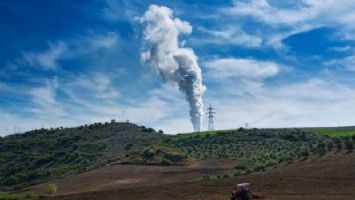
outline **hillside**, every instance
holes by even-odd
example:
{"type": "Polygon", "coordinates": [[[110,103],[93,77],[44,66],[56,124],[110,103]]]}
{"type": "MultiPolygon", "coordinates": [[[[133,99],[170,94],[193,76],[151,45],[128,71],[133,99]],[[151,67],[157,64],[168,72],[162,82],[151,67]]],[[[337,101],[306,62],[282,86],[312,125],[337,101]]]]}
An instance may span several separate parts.
{"type": "Polygon", "coordinates": [[[188,165],[193,163],[194,159],[191,157],[175,148],[163,147],[153,146],[148,148],[147,148],[140,151],[127,154],[117,160],[116,164],[125,164],[146,165],[170,166],[188,165]]]}
{"type": "Polygon", "coordinates": [[[22,134],[8,136],[0,140],[0,185],[2,190],[18,189],[55,179],[60,179],[68,176],[93,170],[109,164],[121,163],[132,164],[159,165],[183,165],[192,164],[191,160],[201,161],[216,160],[232,162],[233,166],[223,170],[208,170],[209,166],[202,165],[208,169],[199,169],[201,173],[195,173],[187,178],[193,180],[204,180],[219,179],[262,172],[301,160],[306,160],[329,154],[339,154],[353,151],[355,137],[346,136],[338,137],[336,133],[332,132],[333,128],[321,128],[333,134],[320,134],[318,129],[299,129],[295,128],[283,129],[246,129],[240,128],[235,130],[213,131],[186,134],[166,135],[161,132],[156,132],[151,128],[142,127],[128,123],[97,123],[95,124],[73,128],[69,128],[45,130],[45,129],[32,131],[22,134]]]}
{"type": "Polygon", "coordinates": [[[46,181],[51,179],[64,177],[70,174],[75,174],[91,170],[106,164],[120,156],[133,152],[154,144],[160,144],[166,137],[164,134],[155,132],[154,129],[142,127],[128,123],[97,123],[95,124],[82,126],[74,128],[48,129],[35,130],[22,134],[11,135],[0,139],[0,188],[7,189],[21,188],[46,181]]]}
{"type": "MultiPolygon", "coordinates": [[[[276,167],[283,163],[291,163],[298,160],[306,160],[315,156],[322,156],[331,152],[340,152],[344,150],[347,152],[353,152],[355,137],[332,137],[324,136],[312,131],[312,128],[307,130],[294,128],[284,129],[245,129],[241,128],[237,130],[216,131],[177,135],[167,141],[169,145],[182,151],[199,159],[204,159],[211,158],[218,159],[239,160],[238,164],[233,172],[221,174],[217,178],[247,174],[262,171],[276,167]]],[[[209,179],[210,177],[203,177],[209,179]]]]}

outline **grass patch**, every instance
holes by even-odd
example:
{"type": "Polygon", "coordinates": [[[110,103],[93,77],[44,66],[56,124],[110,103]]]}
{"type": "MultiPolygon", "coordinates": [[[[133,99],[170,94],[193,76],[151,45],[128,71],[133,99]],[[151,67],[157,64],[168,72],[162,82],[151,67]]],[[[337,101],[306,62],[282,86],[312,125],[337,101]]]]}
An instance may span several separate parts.
{"type": "Polygon", "coordinates": [[[308,128],[304,129],[305,131],[310,132],[311,132],[318,135],[327,136],[335,138],[347,137],[351,137],[351,136],[355,135],[355,127],[341,127],[337,128],[308,128]]]}

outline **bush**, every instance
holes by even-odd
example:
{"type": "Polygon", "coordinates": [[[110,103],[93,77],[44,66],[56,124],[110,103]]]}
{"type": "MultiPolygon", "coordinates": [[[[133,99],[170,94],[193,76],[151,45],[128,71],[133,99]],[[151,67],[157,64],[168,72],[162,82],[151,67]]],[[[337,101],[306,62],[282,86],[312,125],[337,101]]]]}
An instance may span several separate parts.
{"type": "Polygon", "coordinates": [[[24,199],[33,200],[37,200],[38,199],[38,195],[36,193],[32,192],[27,192],[29,193],[26,193],[24,197],[26,198],[24,199]]]}
{"type": "Polygon", "coordinates": [[[13,194],[7,195],[1,195],[0,193],[0,200],[20,200],[20,199],[17,195],[13,194]]]}
{"type": "Polygon", "coordinates": [[[355,135],[352,135],[352,139],[355,143],[355,135]]]}
{"type": "Polygon", "coordinates": [[[328,151],[332,151],[333,147],[334,146],[332,142],[329,142],[327,145],[327,147],[328,151]]]}
{"type": "Polygon", "coordinates": [[[167,159],[163,159],[162,164],[165,166],[170,166],[174,163],[173,162],[167,159]]]}
{"type": "Polygon", "coordinates": [[[348,140],[345,144],[345,147],[348,152],[352,152],[354,149],[354,148],[353,144],[349,141],[348,140]]]}
{"type": "Polygon", "coordinates": [[[201,178],[206,181],[209,180],[210,180],[210,176],[206,175],[205,175],[201,178]]]}
{"type": "Polygon", "coordinates": [[[230,174],[226,173],[224,175],[223,173],[223,178],[229,178],[230,176],[230,174]]]}
{"type": "Polygon", "coordinates": [[[54,184],[49,184],[48,187],[48,191],[49,195],[53,195],[57,193],[57,185],[53,183],[54,184]]]}
{"type": "Polygon", "coordinates": [[[238,176],[242,175],[242,171],[238,170],[234,172],[233,175],[234,176],[238,176]]]}

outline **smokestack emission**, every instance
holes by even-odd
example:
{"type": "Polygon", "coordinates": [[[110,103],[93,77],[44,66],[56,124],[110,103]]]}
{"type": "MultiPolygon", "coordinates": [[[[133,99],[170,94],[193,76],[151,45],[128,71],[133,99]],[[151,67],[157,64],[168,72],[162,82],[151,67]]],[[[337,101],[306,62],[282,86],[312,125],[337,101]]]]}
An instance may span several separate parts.
{"type": "Polygon", "coordinates": [[[201,129],[203,110],[203,103],[202,99],[205,87],[202,83],[202,73],[197,61],[199,59],[191,48],[183,48],[178,38],[180,34],[190,34],[192,31],[192,27],[188,22],[180,20],[179,18],[173,18],[173,11],[169,8],[163,6],[151,5],[150,6],[143,16],[139,18],[139,21],[145,25],[144,36],[144,40],[149,48],[141,53],[141,57],[142,61],[151,65],[158,74],[162,77],[165,82],[175,85],[186,95],[186,99],[190,107],[190,115],[192,124],[195,131],[200,131],[201,129]]]}

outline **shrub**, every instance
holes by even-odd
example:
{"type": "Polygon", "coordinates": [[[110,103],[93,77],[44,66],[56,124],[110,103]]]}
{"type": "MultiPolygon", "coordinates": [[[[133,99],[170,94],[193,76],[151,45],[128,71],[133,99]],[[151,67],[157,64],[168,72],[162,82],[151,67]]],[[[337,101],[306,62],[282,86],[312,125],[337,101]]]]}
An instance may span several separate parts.
{"type": "Polygon", "coordinates": [[[201,178],[206,181],[209,180],[210,180],[210,176],[206,175],[205,175],[201,178]]]}
{"type": "Polygon", "coordinates": [[[329,142],[327,145],[327,147],[328,151],[332,151],[333,147],[334,146],[332,142],[329,142]]]}
{"type": "Polygon", "coordinates": [[[169,166],[173,164],[173,162],[167,159],[163,159],[162,164],[165,166],[169,166]]]}
{"type": "Polygon", "coordinates": [[[355,135],[352,135],[352,140],[355,141],[355,135]]]}
{"type": "Polygon", "coordinates": [[[36,193],[32,192],[27,192],[29,193],[26,193],[24,197],[26,198],[24,199],[33,200],[37,200],[38,199],[38,195],[36,193]]]}
{"type": "Polygon", "coordinates": [[[0,194],[0,200],[20,200],[20,198],[16,195],[15,194],[3,195],[0,194]]]}
{"type": "Polygon", "coordinates": [[[223,173],[223,178],[229,178],[230,176],[230,174],[226,173],[224,175],[223,173]]]}
{"type": "Polygon", "coordinates": [[[335,141],[337,150],[340,151],[342,150],[342,145],[340,140],[338,139],[335,141]]]}
{"type": "Polygon", "coordinates": [[[49,184],[48,187],[48,191],[49,195],[53,195],[57,193],[57,185],[53,183],[51,184],[49,184]]]}
{"type": "Polygon", "coordinates": [[[241,164],[239,165],[238,165],[234,168],[237,170],[246,170],[247,168],[245,165],[241,164]]]}
{"type": "Polygon", "coordinates": [[[349,141],[348,140],[345,144],[345,147],[348,152],[352,152],[354,149],[354,148],[353,144],[349,141]]]}
{"type": "Polygon", "coordinates": [[[143,157],[147,159],[149,159],[153,157],[154,156],[154,152],[150,151],[150,149],[148,149],[143,152],[143,157]]]}
{"type": "Polygon", "coordinates": [[[238,170],[234,172],[233,175],[234,176],[238,176],[242,175],[242,171],[238,170]]]}

